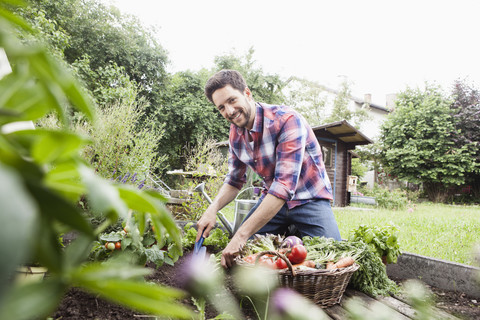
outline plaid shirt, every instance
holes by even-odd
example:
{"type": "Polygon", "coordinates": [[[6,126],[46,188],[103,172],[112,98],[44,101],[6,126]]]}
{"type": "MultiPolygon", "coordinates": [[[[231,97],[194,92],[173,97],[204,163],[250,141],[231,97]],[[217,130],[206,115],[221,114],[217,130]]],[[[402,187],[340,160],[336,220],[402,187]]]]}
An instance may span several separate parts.
{"type": "Polygon", "coordinates": [[[294,207],[308,202],[314,199],[327,199],[332,200],[332,188],[323,163],[321,149],[313,131],[302,116],[289,107],[256,103],[256,114],[252,129],[240,128],[231,123],[229,141],[229,172],[224,182],[240,189],[245,184],[247,166],[251,167],[264,181],[264,193],[268,193],[285,200],[290,209],[294,207]],[[253,144],[249,142],[249,133],[253,140],[253,144]]]}

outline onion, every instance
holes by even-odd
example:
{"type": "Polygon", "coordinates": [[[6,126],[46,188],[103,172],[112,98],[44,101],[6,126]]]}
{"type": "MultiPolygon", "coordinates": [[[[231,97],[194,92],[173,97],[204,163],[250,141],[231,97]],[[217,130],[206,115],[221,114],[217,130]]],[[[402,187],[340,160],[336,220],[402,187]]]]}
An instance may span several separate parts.
{"type": "Polygon", "coordinates": [[[303,243],[301,239],[295,236],[289,236],[283,240],[281,247],[284,248],[291,248],[296,245],[299,244],[303,245],[303,243]]]}

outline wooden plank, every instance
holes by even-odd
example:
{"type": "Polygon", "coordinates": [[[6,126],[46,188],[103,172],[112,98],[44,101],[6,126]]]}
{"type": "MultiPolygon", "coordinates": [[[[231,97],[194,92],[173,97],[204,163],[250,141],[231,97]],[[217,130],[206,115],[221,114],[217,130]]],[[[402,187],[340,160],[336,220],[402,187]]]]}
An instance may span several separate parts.
{"type": "MultiPolygon", "coordinates": [[[[379,301],[374,298],[371,297],[362,292],[356,291],[351,289],[347,289],[344,295],[348,297],[349,298],[355,298],[353,297],[360,299],[366,306],[366,307],[370,309],[374,304],[378,303],[382,304],[383,303],[379,301]]],[[[391,309],[391,313],[395,315],[394,319],[403,320],[407,320],[411,319],[411,318],[401,313],[387,305],[384,304],[384,306],[390,309],[391,309]]]]}
{"type": "Polygon", "coordinates": [[[414,319],[417,313],[411,306],[404,302],[394,298],[395,297],[388,296],[382,297],[384,296],[382,296],[376,297],[376,301],[377,300],[408,317],[414,319]]]}
{"type": "MultiPolygon", "coordinates": [[[[435,307],[436,306],[432,306],[432,312],[435,317],[435,318],[449,320],[461,320],[461,319],[452,315],[445,311],[435,307]]],[[[397,300],[402,302],[406,304],[410,304],[406,296],[400,293],[396,294],[392,296],[397,300]]]]}
{"type": "Polygon", "coordinates": [[[325,309],[324,308],[325,313],[327,313],[330,318],[336,320],[343,320],[348,319],[348,314],[346,310],[340,305],[337,304],[337,305],[332,306],[325,309]]]}

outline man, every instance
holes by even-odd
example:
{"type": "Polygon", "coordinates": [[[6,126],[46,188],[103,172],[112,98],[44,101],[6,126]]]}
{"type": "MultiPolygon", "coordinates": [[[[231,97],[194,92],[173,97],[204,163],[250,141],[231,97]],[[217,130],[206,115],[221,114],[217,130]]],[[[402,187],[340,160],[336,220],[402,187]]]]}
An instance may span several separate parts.
{"type": "Polygon", "coordinates": [[[250,237],[256,233],[285,234],[289,225],[294,224],[299,232],[300,236],[323,236],[341,240],[340,234],[330,204],[332,197],[332,188],[323,163],[321,149],[313,131],[304,118],[289,107],[256,103],[241,74],[233,70],[222,70],[211,77],[206,83],[205,92],[207,97],[217,108],[224,118],[230,122],[229,172],[218,194],[197,223],[198,232],[197,241],[202,233],[206,238],[216,223],[216,213],[234,199],[246,181],[246,170],[249,165],[264,181],[264,193],[222,253],[221,265],[228,268],[232,266],[237,253],[250,237]]]}

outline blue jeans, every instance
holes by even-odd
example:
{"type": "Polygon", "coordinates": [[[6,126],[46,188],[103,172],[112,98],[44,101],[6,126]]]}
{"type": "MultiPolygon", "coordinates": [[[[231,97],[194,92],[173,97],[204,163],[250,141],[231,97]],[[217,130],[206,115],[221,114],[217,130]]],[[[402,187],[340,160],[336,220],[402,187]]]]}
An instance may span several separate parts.
{"type": "MultiPolygon", "coordinates": [[[[315,236],[331,238],[339,241],[342,240],[329,200],[323,199],[308,202],[289,210],[286,203],[273,218],[256,233],[261,234],[274,234],[285,235],[290,225],[295,225],[298,231],[299,237],[309,236],[313,237],[315,236]]],[[[260,199],[257,204],[251,209],[245,220],[248,219],[260,204],[260,199]]]]}

